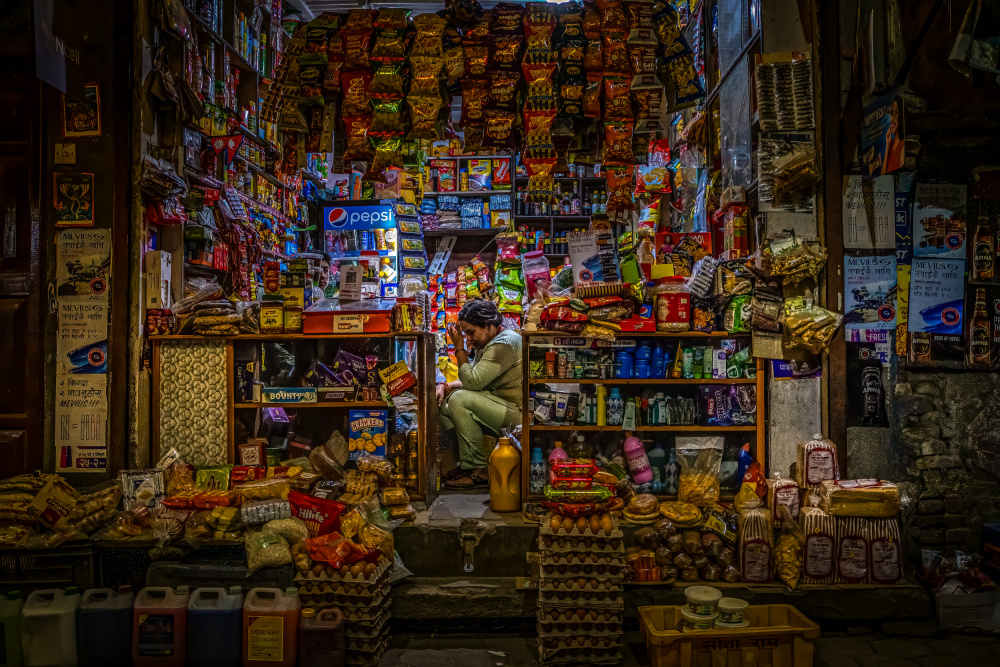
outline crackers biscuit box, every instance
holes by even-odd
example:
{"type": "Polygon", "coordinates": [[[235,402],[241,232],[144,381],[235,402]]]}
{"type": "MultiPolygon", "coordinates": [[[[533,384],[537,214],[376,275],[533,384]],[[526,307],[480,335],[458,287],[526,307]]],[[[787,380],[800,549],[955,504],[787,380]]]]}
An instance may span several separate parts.
{"type": "Polygon", "coordinates": [[[367,453],[385,457],[386,452],[388,425],[388,410],[350,410],[349,415],[349,460],[356,460],[363,454],[367,453]]]}

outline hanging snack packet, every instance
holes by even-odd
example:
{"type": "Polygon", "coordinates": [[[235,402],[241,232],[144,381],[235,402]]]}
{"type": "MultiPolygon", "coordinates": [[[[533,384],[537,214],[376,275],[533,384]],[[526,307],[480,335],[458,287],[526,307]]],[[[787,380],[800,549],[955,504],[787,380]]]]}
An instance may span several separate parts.
{"type": "Polygon", "coordinates": [[[583,96],[585,80],[581,78],[575,78],[570,81],[565,81],[560,85],[559,108],[559,118],[574,118],[582,115],[583,105],[583,96]]]}
{"type": "Polygon", "coordinates": [[[666,59],[677,55],[692,52],[683,36],[679,21],[678,13],[670,2],[659,2],[653,8],[653,26],[663,50],[662,54],[666,59]]]}
{"type": "Polygon", "coordinates": [[[507,232],[496,235],[497,253],[497,262],[520,262],[520,254],[518,236],[516,233],[505,233],[507,232]]]}
{"type": "Polygon", "coordinates": [[[584,4],[584,10],[582,22],[582,29],[586,37],[590,40],[600,39],[601,35],[601,16],[594,4],[588,2],[584,4]]]}
{"type": "Polygon", "coordinates": [[[527,85],[527,95],[525,103],[525,110],[546,110],[555,108],[554,79],[556,63],[547,63],[541,64],[523,64],[522,69],[527,85]]]}
{"type": "Polygon", "coordinates": [[[604,78],[604,120],[612,120],[631,121],[633,116],[630,93],[630,82],[627,78],[613,76],[604,78]]]}
{"type": "Polygon", "coordinates": [[[466,125],[464,128],[463,147],[463,152],[468,153],[482,150],[485,137],[485,124],[480,123],[466,125]]]}
{"type": "Polygon", "coordinates": [[[504,110],[514,112],[518,111],[518,92],[521,76],[519,72],[500,71],[491,69],[489,73],[489,93],[487,99],[487,107],[497,110],[504,110]]]}
{"type": "Polygon", "coordinates": [[[349,29],[362,29],[373,30],[373,18],[378,15],[378,10],[370,9],[353,9],[348,11],[343,27],[349,29]]]}
{"type": "Polygon", "coordinates": [[[492,42],[492,48],[490,56],[491,60],[491,69],[494,68],[507,71],[517,71],[521,60],[521,50],[524,40],[524,36],[520,34],[510,34],[508,35],[495,35],[492,42]]]}
{"type": "Polygon", "coordinates": [[[675,99],[675,105],[687,104],[705,96],[705,92],[700,79],[694,67],[693,56],[687,55],[666,62],[666,70],[670,80],[673,84],[675,99]]]}
{"type": "Polygon", "coordinates": [[[372,118],[372,124],[368,132],[369,137],[401,136],[404,132],[400,111],[403,98],[393,99],[375,100],[374,112],[372,118]]]}
{"type": "Polygon", "coordinates": [[[403,62],[387,62],[378,66],[374,73],[369,89],[369,94],[377,104],[379,100],[400,99],[404,97],[402,70],[403,62]]]}
{"type": "Polygon", "coordinates": [[[636,2],[625,2],[625,11],[628,23],[629,29],[632,30],[639,28],[653,28],[653,13],[654,5],[648,2],[638,1],[636,2]]]}
{"type": "Polygon", "coordinates": [[[632,151],[632,134],[633,122],[605,121],[605,147],[603,161],[604,165],[617,166],[632,166],[635,161],[632,151]]]}
{"type": "MultiPolygon", "coordinates": [[[[488,44],[463,43],[464,67],[465,78],[486,78],[488,69],[490,48],[488,44]]],[[[466,80],[467,79],[463,79],[463,86],[466,80]]]]}
{"type": "Polygon", "coordinates": [[[462,113],[460,122],[464,126],[471,124],[481,124],[485,119],[483,111],[489,89],[485,82],[473,79],[462,79],[462,113]]]}
{"type": "MultiPolygon", "coordinates": [[[[584,73],[584,60],[588,42],[580,30],[576,30],[574,36],[565,36],[560,43],[559,54],[559,59],[561,67],[561,75],[564,79],[581,77],[584,73]]],[[[573,24],[574,29],[579,27],[573,24]]]]}
{"type": "Polygon", "coordinates": [[[523,62],[530,64],[542,64],[550,62],[552,58],[552,39],[556,24],[556,17],[543,2],[528,4],[524,19],[524,29],[526,41],[526,48],[523,62]]]}
{"type": "Polygon", "coordinates": [[[524,146],[524,156],[534,158],[550,158],[555,157],[555,149],[551,134],[552,125],[555,118],[555,109],[541,111],[534,111],[524,110],[523,115],[525,137],[524,146]]]}
{"type": "Polygon", "coordinates": [[[441,99],[440,76],[443,64],[441,58],[410,56],[410,63],[411,81],[407,97],[432,97],[441,99]]]}
{"type": "Polygon", "coordinates": [[[554,183],[553,172],[556,162],[556,158],[525,158],[524,163],[529,176],[528,193],[528,201],[546,203],[555,203],[553,193],[555,188],[554,183]]]}
{"type": "Polygon", "coordinates": [[[584,90],[582,105],[583,115],[588,118],[601,118],[601,96],[603,77],[600,72],[587,72],[587,80],[584,90]]]}
{"type": "Polygon", "coordinates": [[[329,60],[327,54],[329,39],[329,33],[336,30],[339,25],[339,19],[334,15],[330,15],[333,20],[329,23],[322,15],[305,26],[305,42],[299,57],[300,64],[326,64],[329,60]]]}
{"type": "Polygon", "coordinates": [[[586,73],[603,72],[604,68],[603,51],[602,45],[604,41],[599,37],[597,38],[588,40],[587,46],[585,51],[583,67],[586,73]]]}
{"type": "Polygon", "coordinates": [[[492,12],[492,22],[490,26],[490,31],[493,35],[508,34],[512,34],[519,35],[523,34],[523,20],[525,12],[525,6],[502,2],[494,6],[492,12]]]}
{"type": "Polygon", "coordinates": [[[406,28],[387,28],[376,30],[376,39],[370,56],[370,60],[384,63],[404,60],[406,55],[406,28]]]}
{"type": "Polygon", "coordinates": [[[627,30],[629,26],[627,16],[624,7],[624,3],[620,0],[598,0],[597,4],[602,16],[601,31],[616,30],[627,30]]]}
{"type": "Polygon", "coordinates": [[[323,92],[326,68],[325,64],[300,65],[300,82],[298,104],[303,111],[309,107],[326,105],[323,92]]]}
{"type": "Polygon", "coordinates": [[[409,16],[411,12],[407,9],[389,8],[383,8],[378,10],[377,16],[373,22],[373,28],[380,29],[407,29],[409,16]]]}
{"type": "Polygon", "coordinates": [[[345,57],[344,68],[348,70],[355,69],[364,69],[372,67],[369,57],[369,53],[373,31],[371,29],[363,30],[349,29],[345,28],[340,31],[345,57]]]}
{"type": "Polygon", "coordinates": [[[344,117],[368,115],[371,111],[369,103],[368,89],[374,76],[370,69],[341,72],[342,107],[341,112],[344,117]]]}
{"type": "Polygon", "coordinates": [[[499,109],[489,109],[485,110],[486,122],[485,131],[482,146],[500,149],[513,149],[516,143],[513,131],[513,127],[516,120],[516,112],[499,109]]]}
{"type": "Polygon", "coordinates": [[[629,32],[628,45],[629,61],[632,75],[652,73],[656,71],[657,44],[655,35],[651,29],[636,29],[629,32]]]}
{"type": "Polygon", "coordinates": [[[457,31],[453,27],[449,26],[445,32],[445,42],[444,49],[445,67],[449,86],[458,83],[463,76],[465,72],[464,52],[461,38],[457,31]]]}
{"type": "Polygon", "coordinates": [[[632,74],[629,63],[629,55],[626,43],[626,33],[622,31],[606,31],[603,35],[603,52],[604,72],[609,75],[616,74],[627,76],[632,74]]]}
{"type": "Polygon", "coordinates": [[[415,30],[415,34],[410,52],[410,57],[423,57],[442,58],[444,54],[442,40],[448,20],[435,14],[429,13],[417,15],[413,20],[413,26],[415,30]]]}
{"type": "Polygon", "coordinates": [[[371,116],[348,116],[343,118],[346,138],[346,146],[343,158],[346,162],[357,160],[367,161],[371,159],[372,155],[371,145],[368,138],[367,132],[372,120],[371,116]]]}
{"type": "Polygon", "coordinates": [[[410,118],[411,128],[407,136],[412,139],[418,139],[441,140],[441,135],[438,129],[437,121],[442,105],[441,98],[423,97],[411,97],[406,99],[410,112],[410,118]]]}
{"type": "Polygon", "coordinates": [[[401,152],[402,140],[400,136],[385,136],[387,137],[373,139],[374,153],[372,163],[362,180],[384,183],[388,182],[384,172],[391,167],[402,169],[403,165],[401,152]]]}
{"type": "Polygon", "coordinates": [[[612,166],[606,169],[607,194],[607,210],[608,214],[635,210],[635,203],[632,195],[633,189],[633,166],[612,166]]]}

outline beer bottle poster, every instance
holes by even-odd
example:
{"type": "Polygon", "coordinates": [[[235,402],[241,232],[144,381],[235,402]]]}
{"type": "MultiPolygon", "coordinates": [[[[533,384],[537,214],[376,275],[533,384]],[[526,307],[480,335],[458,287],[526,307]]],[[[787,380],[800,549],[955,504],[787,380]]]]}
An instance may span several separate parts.
{"type": "MultiPolygon", "coordinates": [[[[849,339],[846,344],[847,354],[847,426],[888,427],[886,404],[886,395],[883,382],[883,364],[880,358],[879,344],[874,342],[858,342],[849,339]]],[[[886,331],[872,332],[872,334],[888,335],[886,331]]]]}
{"type": "Polygon", "coordinates": [[[894,254],[858,257],[845,255],[845,316],[844,321],[846,329],[894,329],[896,325],[896,305],[897,281],[896,258],[894,254]]]}
{"type": "Polygon", "coordinates": [[[967,292],[967,340],[966,361],[968,368],[988,370],[1000,367],[1000,285],[967,285],[967,292]]]}
{"type": "Polygon", "coordinates": [[[913,256],[918,257],[944,257],[964,260],[966,256],[967,212],[966,186],[951,184],[918,184],[914,197],[913,220],[913,256]]]}
{"type": "Polygon", "coordinates": [[[914,257],[911,270],[908,325],[909,347],[909,362],[914,365],[959,368],[964,367],[963,322],[965,261],[960,259],[933,259],[914,257]]]}

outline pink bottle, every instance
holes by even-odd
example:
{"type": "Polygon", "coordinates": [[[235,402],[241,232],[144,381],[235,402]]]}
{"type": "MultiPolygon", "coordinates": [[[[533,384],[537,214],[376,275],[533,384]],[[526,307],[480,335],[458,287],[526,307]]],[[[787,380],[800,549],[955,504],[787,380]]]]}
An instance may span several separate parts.
{"type": "Polygon", "coordinates": [[[634,484],[641,485],[652,482],[653,474],[645,449],[641,441],[632,435],[625,440],[623,450],[634,484]]]}
{"type": "Polygon", "coordinates": [[[563,449],[561,441],[556,441],[555,446],[548,455],[548,460],[551,469],[551,462],[554,460],[565,460],[569,458],[565,450],[563,449]]]}

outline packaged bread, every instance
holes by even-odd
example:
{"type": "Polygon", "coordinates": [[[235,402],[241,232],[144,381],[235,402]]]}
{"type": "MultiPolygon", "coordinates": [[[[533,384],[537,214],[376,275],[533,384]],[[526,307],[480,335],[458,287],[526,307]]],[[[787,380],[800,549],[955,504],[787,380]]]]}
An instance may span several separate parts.
{"type": "Polygon", "coordinates": [[[861,517],[837,517],[836,583],[847,584],[870,583],[869,568],[871,538],[871,521],[861,517]]]}
{"type": "Polygon", "coordinates": [[[802,571],[802,552],[804,539],[801,531],[796,523],[792,519],[786,505],[778,505],[778,513],[782,520],[782,527],[775,545],[775,575],[791,589],[795,589],[801,577],[802,571]]]}
{"type": "Polygon", "coordinates": [[[774,522],[776,528],[783,526],[782,513],[778,512],[780,506],[786,506],[793,522],[798,519],[800,503],[798,484],[793,480],[776,475],[774,479],[767,479],[767,506],[771,511],[774,522]]]}
{"type": "Polygon", "coordinates": [[[900,526],[897,518],[879,518],[868,520],[870,528],[870,557],[871,561],[870,576],[871,583],[883,585],[898,583],[902,577],[901,565],[900,526]]]}
{"type": "Polygon", "coordinates": [[[823,438],[821,434],[816,434],[811,441],[799,443],[797,447],[796,482],[802,488],[818,487],[823,481],[839,479],[839,465],[837,455],[837,447],[831,440],[823,438]]]}
{"type": "Polygon", "coordinates": [[[761,507],[752,509],[742,514],[740,518],[739,537],[739,568],[745,581],[749,583],[768,583],[771,578],[771,546],[772,524],[769,510],[761,507]]]}
{"type": "Polygon", "coordinates": [[[804,536],[803,557],[803,582],[809,584],[828,584],[833,583],[835,567],[836,520],[818,507],[804,507],[800,509],[799,525],[804,536]]]}
{"type": "Polygon", "coordinates": [[[851,517],[888,518],[898,516],[900,509],[900,496],[898,487],[890,482],[877,479],[859,479],[857,480],[826,480],[821,483],[819,492],[820,498],[820,508],[832,516],[851,517]]]}

